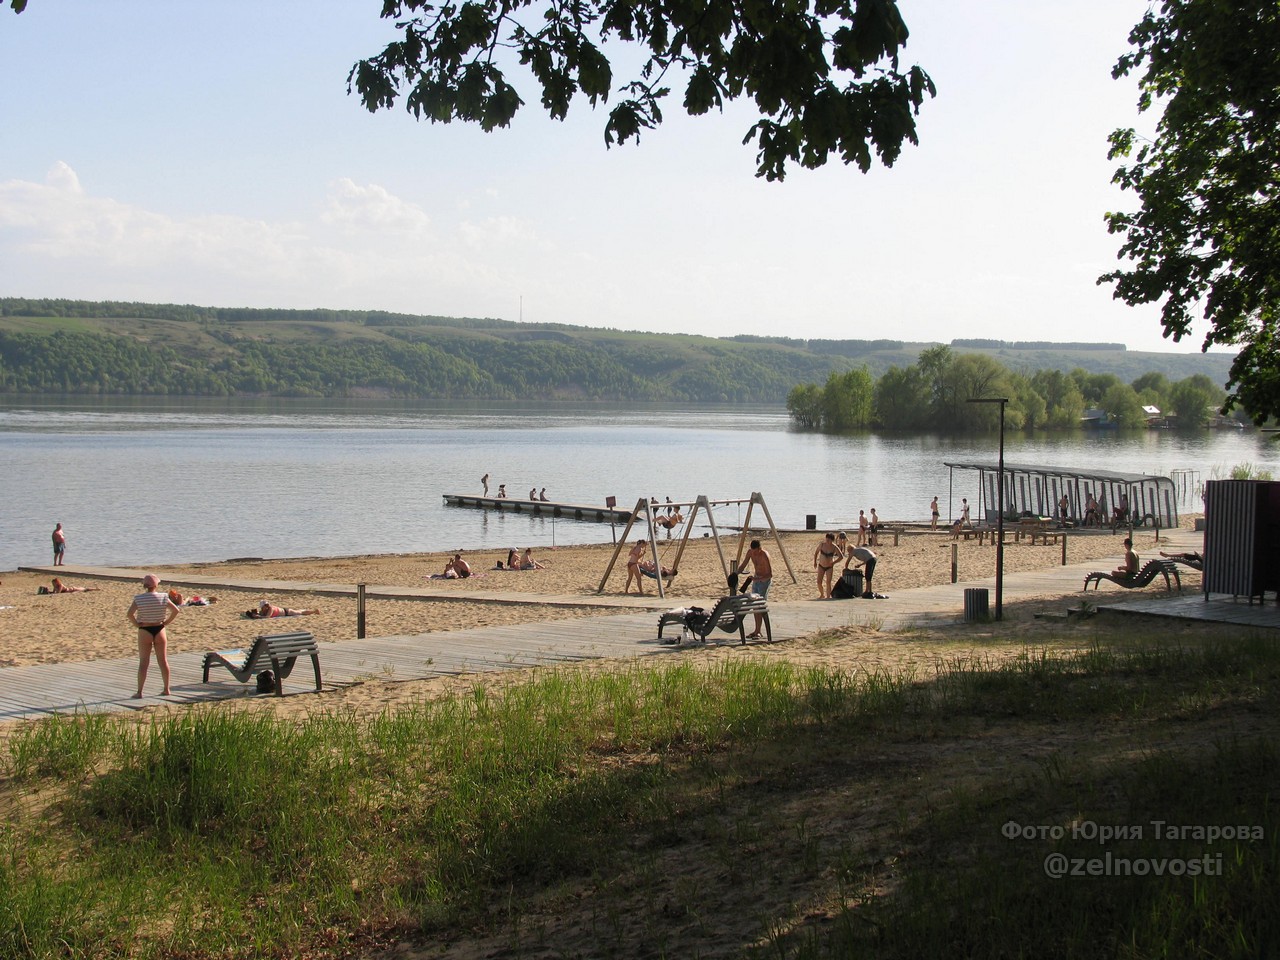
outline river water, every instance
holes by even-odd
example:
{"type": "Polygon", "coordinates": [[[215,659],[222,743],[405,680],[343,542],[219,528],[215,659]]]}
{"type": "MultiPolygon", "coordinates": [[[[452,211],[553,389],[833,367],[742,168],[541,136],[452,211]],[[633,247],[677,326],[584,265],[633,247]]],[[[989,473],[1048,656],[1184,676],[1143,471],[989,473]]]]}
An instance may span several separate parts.
{"type": "MultiPolygon", "coordinates": [[[[760,491],[777,525],[798,528],[813,514],[822,528],[852,525],[860,509],[875,507],[883,520],[926,520],[930,497],[939,495],[944,519],[959,510],[960,498],[979,499],[975,471],[949,471],[944,462],[996,461],[997,438],[879,435],[830,436],[793,429],[784,409],[776,406],[624,406],[473,403],[197,400],[40,400],[0,402],[0,571],[51,560],[50,532],[61,521],[68,534],[68,563],[154,564],[250,557],[298,557],[461,549],[485,550],[611,541],[610,525],[444,506],[443,493],[479,493],[483,473],[518,498],[544,486],[551,500],[602,505],[609,495],[628,508],[640,497],[735,500],[760,491]]],[[[1006,461],[1166,475],[1178,469],[1199,482],[1222,474],[1246,462],[1280,475],[1276,444],[1250,430],[1194,434],[1148,431],[1135,434],[1006,435],[1006,461]]],[[[715,509],[717,524],[738,524],[746,507],[732,503],[715,509]]],[[[1201,509],[1190,487],[1180,510],[1201,509]]]]}

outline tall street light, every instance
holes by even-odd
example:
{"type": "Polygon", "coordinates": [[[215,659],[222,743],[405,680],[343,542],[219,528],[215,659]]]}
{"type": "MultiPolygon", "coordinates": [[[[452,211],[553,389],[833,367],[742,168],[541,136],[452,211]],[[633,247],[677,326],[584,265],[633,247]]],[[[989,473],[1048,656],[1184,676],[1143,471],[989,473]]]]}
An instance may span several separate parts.
{"type": "Polygon", "coordinates": [[[971,398],[966,401],[972,403],[996,403],[1000,405],[999,451],[998,464],[998,518],[997,523],[995,620],[1002,620],[1003,573],[1004,519],[1004,445],[1005,405],[1009,402],[1009,398],[971,398]]]}

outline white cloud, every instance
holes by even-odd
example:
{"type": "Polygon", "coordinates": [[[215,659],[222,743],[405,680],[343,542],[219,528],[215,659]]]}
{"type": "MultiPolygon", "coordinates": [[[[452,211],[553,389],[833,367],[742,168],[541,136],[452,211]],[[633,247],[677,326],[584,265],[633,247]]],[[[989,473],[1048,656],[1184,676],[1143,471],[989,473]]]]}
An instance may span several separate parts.
{"type": "Polygon", "coordinates": [[[427,211],[375,184],[358,184],[344,177],[330,183],[326,195],[317,199],[313,218],[280,223],[229,215],[178,217],[86,193],[72,167],[60,162],[51,169],[44,183],[16,180],[0,183],[0,250],[7,265],[4,295],[153,300],[229,305],[361,307],[473,314],[494,285],[504,286],[502,275],[512,271],[512,259],[537,242],[533,224],[510,217],[437,225],[427,211]]]}

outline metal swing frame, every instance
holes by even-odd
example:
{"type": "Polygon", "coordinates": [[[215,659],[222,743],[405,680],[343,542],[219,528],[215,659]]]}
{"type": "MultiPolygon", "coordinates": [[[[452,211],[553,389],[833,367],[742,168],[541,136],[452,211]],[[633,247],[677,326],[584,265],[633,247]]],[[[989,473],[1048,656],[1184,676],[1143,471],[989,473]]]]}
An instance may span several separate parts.
{"type": "Polygon", "coordinates": [[[727,584],[728,576],[739,567],[751,532],[751,519],[754,508],[759,505],[767,521],[770,533],[793,583],[798,582],[776,527],[762,495],[755,491],[747,499],[710,500],[706,495],[700,495],[694,501],[654,503],[644,498],[639,499],[630,516],[598,586],[597,593],[602,593],[633,528],[638,521],[643,521],[647,531],[651,557],[656,573],[657,593],[660,598],[665,598],[665,579],[662,575],[662,566],[657,547],[655,511],[675,507],[690,507],[690,513],[683,523],[684,527],[671,568],[678,575],[680,559],[689,540],[699,509],[705,510],[727,584]],[[711,508],[715,506],[749,504],[739,535],[733,567],[728,565],[717,525],[711,508]]]}

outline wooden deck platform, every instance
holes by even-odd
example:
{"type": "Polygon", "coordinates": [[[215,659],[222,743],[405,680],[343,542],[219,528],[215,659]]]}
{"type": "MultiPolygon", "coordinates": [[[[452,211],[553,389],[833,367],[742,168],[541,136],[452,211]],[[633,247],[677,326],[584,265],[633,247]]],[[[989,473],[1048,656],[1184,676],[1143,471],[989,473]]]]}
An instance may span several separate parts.
{"type": "Polygon", "coordinates": [[[544,501],[516,498],[502,498],[462,494],[444,493],[443,497],[446,505],[494,510],[508,512],[592,522],[627,523],[632,511],[606,506],[544,501]]]}
{"type": "MultiPolygon", "coordinates": [[[[321,663],[325,687],[332,688],[369,679],[409,680],[437,676],[572,663],[580,660],[674,655],[682,648],[661,644],[657,638],[658,612],[676,604],[656,597],[515,594],[498,591],[461,595],[430,588],[370,588],[369,595],[410,599],[459,599],[612,608],[618,612],[592,617],[424,634],[358,639],[321,637],[321,663]]],[[[75,711],[117,711],[164,703],[191,703],[257,695],[252,684],[241,684],[226,676],[200,683],[202,652],[172,654],[172,696],[129,699],[135,683],[136,661],[130,658],[0,669],[0,721],[75,711]]],[[[887,632],[923,625],[962,625],[965,588],[994,586],[993,577],[984,580],[899,591],[881,600],[805,601],[769,604],[775,641],[783,641],[845,626],[868,626],[887,632]]],[[[1214,597],[1207,602],[1201,592],[1104,591],[1088,596],[1102,610],[1245,624],[1280,630],[1280,603],[1251,604],[1214,597]]],[[[1057,593],[1080,597],[1084,574],[1112,563],[1108,558],[1005,575],[1003,600],[1007,609],[1028,598],[1057,593]]],[[[349,595],[355,590],[350,584],[255,582],[228,583],[209,576],[169,581],[189,586],[239,587],[276,592],[291,590],[349,595]]],[[[137,570],[67,566],[58,569],[65,574],[135,581],[137,570]]],[[[1165,547],[1171,551],[1198,549],[1198,535],[1177,533],[1165,547]]],[[[286,696],[310,692],[309,682],[285,685],[286,696]]],[[[737,633],[723,636],[720,642],[737,646],[737,633]]]]}

